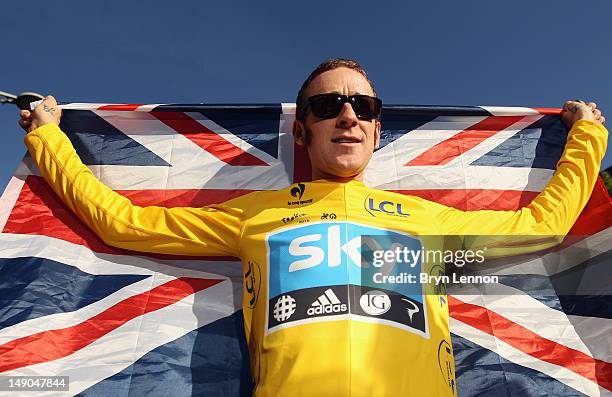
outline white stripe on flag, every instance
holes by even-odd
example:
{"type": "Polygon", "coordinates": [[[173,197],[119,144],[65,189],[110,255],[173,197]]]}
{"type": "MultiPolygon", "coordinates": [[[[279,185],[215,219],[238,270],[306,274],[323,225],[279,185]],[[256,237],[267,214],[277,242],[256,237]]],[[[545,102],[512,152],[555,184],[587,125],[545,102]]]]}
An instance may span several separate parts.
{"type": "MultiPolygon", "coordinates": [[[[270,166],[230,166],[148,113],[144,112],[125,112],[100,110],[94,112],[119,130],[145,147],[170,164],[171,166],[153,166],[141,167],[114,165],[97,165],[89,167],[100,180],[115,190],[176,189],[228,189],[273,190],[283,188],[291,184],[292,179],[286,168],[286,162],[292,158],[293,140],[291,134],[279,133],[279,159],[274,158],[266,153],[265,156],[270,166]]],[[[231,141],[238,141],[236,137],[232,135],[231,141]]]]}
{"type": "Polygon", "coordinates": [[[468,164],[472,161],[509,138],[522,128],[529,125],[542,116],[527,116],[503,131],[494,135],[471,150],[443,165],[408,166],[404,165],[436,145],[454,136],[488,117],[457,117],[441,116],[401,137],[375,152],[366,170],[365,179],[366,186],[386,190],[404,190],[475,189],[500,190],[524,190],[538,192],[544,188],[554,173],[554,170],[513,167],[473,166],[468,164]],[[463,165],[457,169],[457,164],[463,165]]]}
{"type": "Polygon", "coordinates": [[[468,189],[525,191],[538,192],[542,191],[554,174],[554,170],[544,169],[509,167],[477,166],[466,165],[462,170],[453,166],[443,165],[402,167],[398,172],[398,164],[393,163],[392,156],[383,156],[377,166],[369,166],[366,170],[365,182],[368,187],[384,190],[461,190],[468,189]],[[385,172],[384,162],[388,164],[385,172]]]}
{"type": "Polygon", "coordinates": [[[612,328],[612,319],[595,317],[589,317],[572,315],[568,315],[569,320],[580,337],[591,352],[596,352],[596,357],[609,363],[612,362],[612,338],[610,335],[610,331],[612,328]]]}
{"type": "Polygon", "coordinates": [[[587,237],[569,246],[557,251],[553,251],[544,255],[537,253],[530,255],[533,259],[526,259],[522,257],[518,260],[511,257],[507,258],[508,264],[501,265],[501,260],[496,260],[495,267],[500,269],[494,271],[488,270],[484,272],[488,275],[509,275],[526,274],[552,276],[575,267],[596,256],[612,250],[612,227],[611,227],[587,237]],[[520,263],[513,263],[513,261],[520,260],[520,263]]]}
{"type": "Polygon", "coordinates": [[[281,106],[283,115],[293,115],[294,117],[296,110],[296,104],[294,103],[281,103],[281,106]]]}
{"type": "MultiPolygon", "coordinates": [[[[474,117],[456,117],[440,116],[400,137],[374,153],[366,169],[365,178],[365,184],[369,186],[387,190],[410,189],[406,183],[400,177],[407,172],[406,168],[404,164],[420,155],[434,146],[454,136],[464,130],[487,118],[482,116],[474,117]]],[[[435,188],[435,181],[429,184],[429,188],[435,188]]],[[[420,184],[424,183],[421,176],[420,184]]]]}
{"type": "Polygon", "coordinates": [[[541,114],[537,116],[527,116],[523,118],[515,123],[484,140],[466,152],[448,162],[447,165],[451,167],[463,167],[477,160],[497,147],[520,131],[526,128],[543,117],[541,114]]]}
{"type": "Polygon", "coordinates": [[[0,254],[0,258],[17,258],[27,256],[33,256],[47,259],[73,266],[84,272],[94,275],[106,275],[127,274],[150,275],[156,273],[161,273],[175,277],[183,277],[222,278],[226,277],[237,278],[242,278],[242,271],[240,262],[228,261],[207,261],[195,259],[160,259],[143,256],[120,255],[100,253],[94,253],[86,247],[50,237],[29,235],[0,233],[0,242],[3,248],[0,254]]]}
{"type": "Polygon", "coordinates": [[[115,105],[116,104],[100,103],[67,103],[69,104],[64,104],[60,105],[61,109],[66,110],[94,110],[99,108],[99,107],[111,105],[115,105]]]}
{"type": "MultiPolygon", "coordinates": [[[[146,314],[130,321],[77,352],[60,359],[5,372],[2,376],[46,376],[56,374],[70,377],[70,392],[63,395],[74,395],[103,380],[125,369],[153,349],[177,339],[195,329],[235,313],[234,297],[241,292],[242,284],[233,285],[229,282],[223,282],[187,297],[170,306],[146,314]]],[[[36,396],[50,396],[61,395],[56,392],[36,392],[36,396]]]]}
{"type": "Polygon", "coordinates": [[[16,339],[38,332],[65,328],[77,325],[94,316],[106,310],[116,304],[132,296],[149,291],[154,288],[177,278],[158,273],[145,279],[129,285],[96,302],[71,312],[57,313],[24,321],[8,327],[0,329],[0,345],[4,344],[16,339]]]}
{"type": "Polygon", "coordinates": [[[581,376],[574,372],[564,367],[549,363],[535,358],[486,333],[465,324],[451,317],[450,322],[451,332],[489,350],[494,352],[509,361],[543,373],[589,396],[598,397],[604,395],[609,395],[607,391],[594,382],[581,376]]]}
{"type": "Polygon", "coordinates": [[[265,152],[253,146],[239,138],[228,130],[222,127],[213,121],[205,117],[203,114],[195,112],[186,112],[185,114],[201,125],[221,136],[226,140],[242,150],[257,157],[266,163],[271,164],[279,160],[265,152]]]}
{"type": "Polygon", "coordinates": [[[532,108],[522,107],[509,107],[487,106],[478,106],[496,116],[514,116],[539,115],[540,113],[536,110],[532,108]]]}
{"type": "MultiPolygon", "coordinates": [[[[517,289],[500,284],[490,284],[485,286],[486,291],[479,295],[471,295],[468,288],[460,295],[451,295],[456,299],[463,302],[484,307],[499,314],[513,322],[545,338],[560,344],[582,352],[592,357],[593,355],[587,346],[582,342],[565,313],[547,306],[517,289]]],[[[478,294],[478,290],[474,289],[474,293],[478,294]]]]}
{"type": "Polygon", "coordinates": [[[10,180],[3,193],[0,199],[0,231],[2,231],[16,203],[25,182],[25,176],[13,176],[10,180]]]}
{"type": "Polygon", "coordinates": [[[145,112],[149,112],[153,110],[157,107],[159,106],[166,105],[164,104],[144,104],[146,105],[142,105],[135,109],[135,111],[145,112]]]}

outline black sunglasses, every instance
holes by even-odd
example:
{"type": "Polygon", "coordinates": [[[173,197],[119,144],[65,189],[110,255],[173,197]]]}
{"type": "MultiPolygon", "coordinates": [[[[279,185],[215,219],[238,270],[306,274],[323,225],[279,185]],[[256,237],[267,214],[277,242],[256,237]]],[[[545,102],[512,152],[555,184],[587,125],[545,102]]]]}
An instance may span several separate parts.
{"type": "Polygon", "coordinates": [[[326,93],[309,97],[303,110],[302,118],[306,117],[308,107],[310,107],[314,116],[318,118],[327,119],[336,117],[340,112],[345,102],[350,103],[355,113],[359,119],[379,119],[382,107],[382,100],[378,98],[366,95],[353,95],[349,96],[332,93],[326,93]]]}

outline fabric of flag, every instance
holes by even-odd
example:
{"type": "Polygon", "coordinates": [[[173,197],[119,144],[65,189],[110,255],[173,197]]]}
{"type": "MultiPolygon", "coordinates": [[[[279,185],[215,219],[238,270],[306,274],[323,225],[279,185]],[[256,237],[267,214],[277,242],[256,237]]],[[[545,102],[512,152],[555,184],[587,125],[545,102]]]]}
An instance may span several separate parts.
{"type": "MultiPolygon", "coordinates": [[[[58,200],[26,155],[0,200],[0,376],[70,376],[70,395],[227,396],[250,396],[252,384],[242,326],[241,298],[244,276],[237,258],[181,257],[136,253],[106,246],[58,200]]],[[[600,180],[566,243],[547,252],[520,258],[504,267],[495,293],[448,295],[453,347],[459,396],[608,396],[612,390],[612,280],[604,267],[612,263],[612,202],[600,180]],[[556,295],[555,286],[569,278],[596,284],[597,294],[556,295]]],[[[146,105],[64,104],[62,126],[81,157],[99,179],[138,205],[201,206],[220,202],[256,190],[275,190],[309,178],[310,165],[305,151],[294,145],[291,131],[296,105],[146,105]]],[[[527,204],[546,186],[562,153],[567,134],[556,109],[492,107],[387,106],[383,109],[381,143],[367,169],[365,182],[368,186],[422,197],[464,210],[490,209],[511,211],[527,204]]],[[[35,395],[58,395],[58,392],[35,392],[35,395]]]]}

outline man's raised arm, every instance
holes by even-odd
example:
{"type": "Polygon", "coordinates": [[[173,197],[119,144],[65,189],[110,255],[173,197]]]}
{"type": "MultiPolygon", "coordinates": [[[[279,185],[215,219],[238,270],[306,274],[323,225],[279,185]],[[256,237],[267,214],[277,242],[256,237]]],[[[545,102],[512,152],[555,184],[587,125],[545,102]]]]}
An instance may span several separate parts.
{"type": "Polygon", "coordinates": [[[452,235],[475,236],[467,239],[466,244],[472,247],[495,243],[500,249],[488,252],[490,256],[517,254],[530,252],[548,248],[560,242],[573,225],[588,201],[597,179],[602,159],[606,151],[608,133],[603,124],[606,120],[594,103],[567,101],[561,117],[566,124],[571,127],[563,153],[557,164],[556,172],[543,191],[527,206],[516,211],[462,211],[452,208],[440,206],[435,216],[445,234],[452,235]],[[542,239],[524,239],[523,236],[547,236],[542,239]],[[516,236],[516,238],[492,238],[488,236],[516,236]]]}
{"type": "Polygon", "coordinates": [[[66,205],[107,244],[126,249],[149,252],[182,255],[221,255],[238,256],[238,242],[241,226],[242,210],[221,205],[200,208],[185,208],[139,207],[132,204],[130,200],[113,191],[97,179],[81,161],[68,138],[59,128],[61,110],[53,97],[49,96],[31,112],[21,111],[19,124],[28,132],[24,141],[41,174],[66,205]]]}

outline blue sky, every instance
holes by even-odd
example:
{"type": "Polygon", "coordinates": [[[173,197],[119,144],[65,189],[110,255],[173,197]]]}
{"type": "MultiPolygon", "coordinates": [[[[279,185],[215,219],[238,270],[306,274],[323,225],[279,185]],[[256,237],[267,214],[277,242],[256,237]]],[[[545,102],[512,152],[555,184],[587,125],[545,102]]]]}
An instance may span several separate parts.
{"type": "MultiPolygon", "coordinates": [[[[581,3],[566,1],[509,1],[347,2],[329,1],[209,2],[202,1],[98,2],[70,1],[46,2],[3,2],[0,15],[2,60],[0,90],[12,92],[33,91],[54,95],[64,102],[150,103],[190,103],[291,102],[307,74],[322,60],[335,57],[356,58],[368,71],[380,95],[387,104],[490,105],[560,107],[565,99],[582,98],[595,100],[612,121],[612,30],[609,19],[612,12],[612,1],[581,3]]],[[[0,149],[0,189],[6,185],[25,150],[15,106],[0,106],[0,126],[4,139],[0,149]]],[[[612,157],[609,153],[604,160],[604,169],[612,164],[612,157]]]]}

